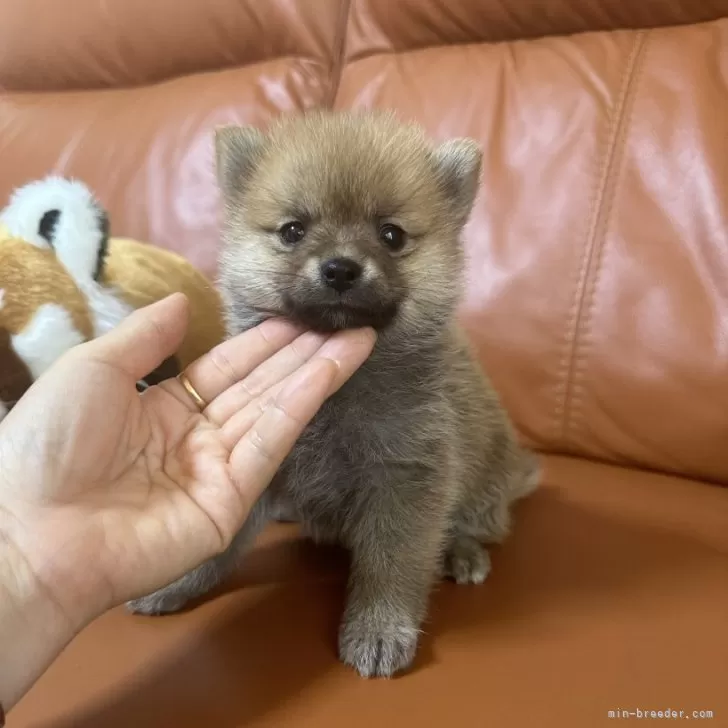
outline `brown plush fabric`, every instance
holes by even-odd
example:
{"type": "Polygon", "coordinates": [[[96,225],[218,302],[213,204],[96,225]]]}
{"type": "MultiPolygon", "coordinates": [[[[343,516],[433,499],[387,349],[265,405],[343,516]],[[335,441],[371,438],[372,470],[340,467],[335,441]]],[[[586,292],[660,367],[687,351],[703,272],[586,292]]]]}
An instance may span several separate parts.
{"type": "Polygon", "coordinates": [[[0,312],[0,325],[15,335],[27,327],[38,309],[45,304],[58,304],[68,311],[74,325],[85,338],[93,338],[93,326],[86,299],[69,274],[51,249],[41,249],[25,241],[17,239],[4,239],[0,245],[0,289],[4,290],[0,312]]]}
{"type": "Polygon", "coordinates": [[[113,287],[125,301],[136,309],[161,299],[173,291],[180,291],[186,295],[190,303],[190,316],[187,334],[177,354],[177,367],[184,367],[222,341],[225,334],[220,300],[217,291],[206,277],[183,257],[149,244],[121,238],[111,238],[100,283],[113,287]]]}

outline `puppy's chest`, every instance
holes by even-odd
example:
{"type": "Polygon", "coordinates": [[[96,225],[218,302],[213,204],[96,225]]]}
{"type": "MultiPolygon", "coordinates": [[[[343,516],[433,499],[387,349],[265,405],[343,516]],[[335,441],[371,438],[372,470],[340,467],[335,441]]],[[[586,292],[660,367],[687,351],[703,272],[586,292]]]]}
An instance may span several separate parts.
{"type": "Polygon", "coordinates": [[[363,481],[371,477],[372,469],[387,459],[391,448],[403,437],[396,413],[378,413],[362,403],[345,398],[327,402],[300,438],[286,463],[286,470],[288,489],[296,491],[297,500],[303,501],[315,497],[322,489],[327,500],[333,498],[337,492],[343,498],[347,491],[357,489],[363,481]]]}
{"type": "Polygon", "coordinates": [[[393,467],[400,469],[408,463],[419,463],[430,448],[432,437],[437,438],[442,431],[436,424],[441,407],[439,393],[424,385],[424,380],[393,380],[363,372],[363,376],[356,376],[325,404],[301,437],[282,469],[284,488],[301,510],[338,510],[353,505],[352,501],[365,497],[382,479],[382,474],[393,467]]]}

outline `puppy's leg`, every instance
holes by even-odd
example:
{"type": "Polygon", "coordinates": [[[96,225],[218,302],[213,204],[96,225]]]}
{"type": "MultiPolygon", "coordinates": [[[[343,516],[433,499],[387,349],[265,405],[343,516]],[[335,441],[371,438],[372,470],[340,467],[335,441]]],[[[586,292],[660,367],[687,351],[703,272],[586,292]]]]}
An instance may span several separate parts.
{"type": "Polygon", "coordinates": [[[147,596],[128,602],[127,607],[131,612],[148,615],[158,615],[179,611],[191,600],[203,596],[217,586],[234,571],[242,554],[268,520],[268,506],[263,497],[254,507],[244,525],[224,552],[209,560],[169,585],[147,596]]]}
{"type": "Polygon", "coordinates": [[[540,471],[537,459],[529,453],[517,450],[509,468],[495,470],[485,474],[466,489],[463,500],[456,512],[444,559],[444,575],[451,578],[459,584],[481,584],[491,571],[490,556],[483,544],[498,544],[503,542],[510,532],[512,521],[512,509],[515,502],[529,495],[537,487],[540,471]]]}
{"type": "Polygon", "coordinates": [[[482,584],[490,572],[491,566],[490,555],[481,543],[474,537],[460,533],[453,536],[448,545],[444,560],[444,575],[451,578],[458,584],[482,584]]]}
{"type": "Polygon", "coordinates": [[[300,517],[295,507],[291,501],[286,499],[279,499],[272,504],[270,514],[270,519],[280,522],[289,523],[297,523],[300,521],[300,517]]]}
{"type": "Polygon", "coordinates": [[[447,506],[443,497],[433,497],[434,486],[420,482],[399,483],[383,482],[372,486],[377,495],[368,504],[361,521],[353,529],[348,544],[353,551],[347,603],[339,636],[339,652],[341,660],[355,668],[363,677],[387,677],[409,666],[415,655],[421,623],[426,613],[430,589],[436,578],[444,541],[447,506]]]}
{"type": "Polygon", "coordinates": [[[480,584],[484,582],[491,570],[490,554],[483,544],[497,544],[502,542],[510,532],[511,523],[510,500],[508,496],[505,475],[494,481],[491,475],[491,479],[484,478],[482,483],[470,488],[457,509],[450,529],[442,566],[442,574],[460,584],[480,584]]]}

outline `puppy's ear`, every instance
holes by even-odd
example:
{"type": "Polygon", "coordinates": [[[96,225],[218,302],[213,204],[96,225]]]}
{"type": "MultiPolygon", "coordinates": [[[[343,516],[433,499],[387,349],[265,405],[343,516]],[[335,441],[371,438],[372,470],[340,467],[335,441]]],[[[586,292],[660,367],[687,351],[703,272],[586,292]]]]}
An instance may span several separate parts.
{"type": "Polygon", "coordinates": [[[263,132],[254,127],[224,126],[215,130],[215,158],[217,179],[224,196],[229,197],[241,192],[260,159],[265,145],[266,136],[263,132]]]}
{"type": "Polygon", "coordinates": [[[465,223],[471,211],[479,187],[482,162],[482,150],[474,140],[466,138],[448,140],[436,148],[434,154],[438,178],[441,188],[452,205],[460,225],[465,223]]]}

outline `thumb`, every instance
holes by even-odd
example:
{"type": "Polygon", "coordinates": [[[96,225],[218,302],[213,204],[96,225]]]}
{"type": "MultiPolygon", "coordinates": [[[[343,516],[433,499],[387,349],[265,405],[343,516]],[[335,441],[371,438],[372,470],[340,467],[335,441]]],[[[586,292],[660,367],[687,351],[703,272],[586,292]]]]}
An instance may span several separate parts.
{"type": "Polygon", "coordinates": [[[136,381],[145,378],[166,359],[174,354],[181,344],[187,329],[189,314],[189,305],[186,296],[180,293],[175,293],[159,301],[135,311],[110,332],[84,345],[86,355],[121,369],[136,381]]]}

